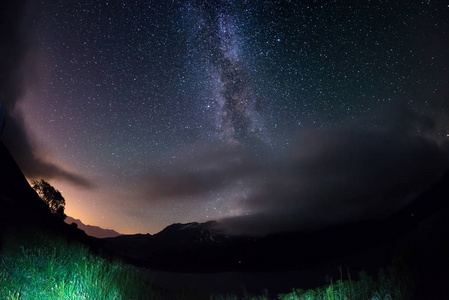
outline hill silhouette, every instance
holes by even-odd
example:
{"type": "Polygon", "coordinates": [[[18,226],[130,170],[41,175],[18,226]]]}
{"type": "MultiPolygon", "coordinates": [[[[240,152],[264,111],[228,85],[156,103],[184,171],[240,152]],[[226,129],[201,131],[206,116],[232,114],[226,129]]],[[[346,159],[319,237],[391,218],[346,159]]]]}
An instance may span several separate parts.
{"type": "Polygon", "coordinates": [[[6,234],[13,234],[19,231],[25,231],[30,233],[37,228],[52,231],[62,236],[67,239],[76,239],[86,244],[91,244],[89,237],[81,230],[67,224],[59,217],[51,213],[48,207],[33,189],[30,185],[9,151],[5,145],[0,140],[0,241],[0,252],[3,244],[3,239],[6,234]]]}
{"type": "Polygon", "coordinates": [[[109,229],[105,229],[98,226],[87,225],[82,222],[81,220],[72,218],[73,217],[67,216],[65,220],[66,223],[69,224],[75,223],[79,229],[83,230],[87,235],[98,238],[105,238],[114,237],[122,235],[122,234],[115,231],[116,230],[109,229]]]}
{"type": "MultiPolygon", "coordinates": [[[[436,214],[447,213],[449,204],[449,173],[447,172],[440,180],[407,206],[388,218],[377,220],[368,220],[338,225],[311,232],[283,232],[260,236],[229,235],[220,230],[217,222],[177,224],[172,224],[160,232],[153,235],[148,234],[124,235],[101,241],[101,247],[120,254],[124,259],[136,264],[157,269],[168,269],[176,271],[247,271],[292,270],[308,267],[385,245],[390,244],[389,256],[363,263],[360,267],[366,268],[368,264],[385,264],[394,254],[393,248],[397,240],[408,234],[416,236],[423,230],[422,226],[436,214]]],[[[439,232],[440,225],[436,224],[424,231],[444,236],[444,232],[439,232]]]]}
{"type": "Polygon", "coordinates": [[[31,187],[20,169],[4,144],[0,142],[0,223],[4,226],[11,223],[50,223],[54,221],[54,218],[49,211],[47,206],[31,187]]]}

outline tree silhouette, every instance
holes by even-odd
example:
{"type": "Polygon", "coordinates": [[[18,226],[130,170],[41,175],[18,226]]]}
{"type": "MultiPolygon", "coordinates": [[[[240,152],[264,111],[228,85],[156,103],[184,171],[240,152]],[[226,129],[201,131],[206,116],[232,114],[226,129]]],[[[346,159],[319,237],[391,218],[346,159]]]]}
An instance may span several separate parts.
{"type": "Polygon", "coordinates": [[[47,182],[42,179],[40,181],[34,180],[32,182],[32,187],[38,194],[44,202],[48,205],[50,210],[53,214],[57,215],[63,219],[67,218],[64,212],[65,206],[65,200],[59,191],[57,190],[47,182]]]}

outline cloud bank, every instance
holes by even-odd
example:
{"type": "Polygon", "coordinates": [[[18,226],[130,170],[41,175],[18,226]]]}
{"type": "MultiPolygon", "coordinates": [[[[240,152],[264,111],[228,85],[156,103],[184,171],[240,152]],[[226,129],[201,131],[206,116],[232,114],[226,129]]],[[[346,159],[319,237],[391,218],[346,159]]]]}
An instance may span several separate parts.
{"type": "Polygon", "coordinates": [[[242,183],[247,187],[245,193],[241,193],[232,204],[244,214],[220,219],[220,227],[230,233],[261,235],[274,232],[315,229],[334,224],[359,220],[383,218],[403,207],[441,178],[448,165],[447,152],[435,142],[422,137],[410,135],[398,130],[336,129],[315,129],[298,132],[293,139],[294,143],[284,150],[260,150],[242,146],[230,147],[222,144],[200,143],[170,154],[171,163],[165,162],[148,170],[140,179],[145,192],[145,198],[152,203],[185,199],[195,202],[201,207],[202,196],[235,187],[242,183]]]}
{"type": "Polygon", "coordinates": [[[382,132],[372,132],[361,130],[345,130],[330,129],[303,132],[297,136],[297,145],[283,157],[283,163],[276,169],[266,170],[266,181],[259,183],[258,188],[246,202],[247,208],[254,213],[247,216],[232,217],[222,220],[222,226],[230,232],[239,233],[264,234],[273,232],[312,229],[339,223],[368,219],[382,218],[396,211],[414,199],[439,179],[447,168],[447,156],[438,145],[433,142],[420,137],[403,136],[382,132]]]}

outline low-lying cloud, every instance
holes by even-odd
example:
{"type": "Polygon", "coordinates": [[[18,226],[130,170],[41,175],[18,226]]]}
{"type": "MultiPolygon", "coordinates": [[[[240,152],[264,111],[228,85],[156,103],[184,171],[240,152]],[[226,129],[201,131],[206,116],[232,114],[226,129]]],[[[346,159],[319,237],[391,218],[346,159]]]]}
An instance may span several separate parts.
{"type": "Polygon", "coordinates": [[[314,229],[333,224],[358,220],[382,218],[396,211],[414,199],[439,179],[447,168],[447,154],[435,142],[421,137],[386,130],[377,131],[361,129],[316,129],[299,132],[288,149],[264,150],[246,147],[199,143],[171,154],[159,166],[155,166],[140,178],[147,199],[152,203],[159,201],[180,201],[183,197],[192,201],[204,201],[203,195],[208,195],[211,191],[229,189],[243,182],[248,188],[246,194],[232,204],[245,214],[220,219],[221,228],[231,233],[264,234],[275,232],[314,229]]]}
{"type": "Polygon", "coordinates": [[[440,178],[447,167],[447,157],[437,144],[421,137],[401,136],[385,132],[374,132],[359,130],[328,129],[302,132],[297,137],[297,144],[283,158],[283,162],[275,172],[267,170],[267,175],[273,174],[260,184],[250,198],[245,201],[246,209],[253,212],[248,216],[233,217],[222,220],[222,226],[230,232],[239,233],[265,234],[269,232],[313,229],[333,224],[365,219],[382,218],[396,211],[418,196],[440,178]]]}

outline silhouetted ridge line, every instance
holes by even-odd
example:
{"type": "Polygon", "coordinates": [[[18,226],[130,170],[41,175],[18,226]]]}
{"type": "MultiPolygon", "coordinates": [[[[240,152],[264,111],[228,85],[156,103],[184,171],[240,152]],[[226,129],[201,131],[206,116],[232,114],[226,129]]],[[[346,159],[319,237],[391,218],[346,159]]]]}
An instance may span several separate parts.
{"type": "Polygon", "coordinates": [[[52,218],[47,206],[39,197],[31,187],[20,169],[12,156],[4,144],[0,141],[0,218],[2,223],[13,221],[16,222],[27,222],[44,221],[49,218],[52,218]]]}

